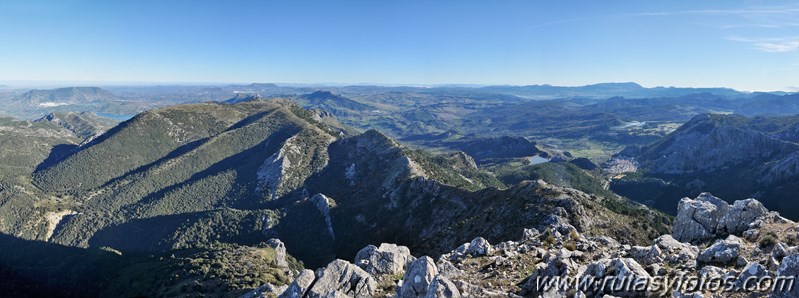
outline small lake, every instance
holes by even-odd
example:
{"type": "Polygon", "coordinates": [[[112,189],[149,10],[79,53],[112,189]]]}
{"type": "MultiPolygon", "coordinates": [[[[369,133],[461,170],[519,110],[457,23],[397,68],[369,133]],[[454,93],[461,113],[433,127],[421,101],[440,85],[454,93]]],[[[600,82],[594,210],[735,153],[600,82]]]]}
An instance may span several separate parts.
{"type": "Polygon", "coordinates": [[[530,161],[532,165],[535,165],[545,163],[550,161],[551,160],[537,155],[529,158],[530,161]]]}

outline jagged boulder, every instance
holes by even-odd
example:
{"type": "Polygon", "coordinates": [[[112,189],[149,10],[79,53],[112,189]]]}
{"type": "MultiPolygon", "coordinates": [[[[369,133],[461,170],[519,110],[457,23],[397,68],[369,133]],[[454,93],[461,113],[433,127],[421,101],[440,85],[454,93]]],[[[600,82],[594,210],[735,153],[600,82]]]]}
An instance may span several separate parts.
{"type": "Polygon", "coordinates": [[[483,256],[491,252],[492,248],[491,244],[487,240],[482,237],[477,237],[470,242],[468,247],[467,247],[465,252],[470,255],[475,256],[483,256]]]}
{"type": "Polygon", "coordinates": [[[375,279],[362,269],[344,260],[337,259],[327,265],[327,267],[316,270],[316,278],[311,287],[306,294],[308,298],[323,297],[337,297],[341,296],[348,297],[371,297],[377,288],[377,283],[375,279]]]}
{"type": "Polygon", "coordinates": [[[440,275],[446,277],[451,280],[460,276],[464,273],[445,258],[440,258],[436,265],[440,275]]]}
{"type": "Polygon", "coordinates": [[[578,266],[569,258],[573,255],[566,250],[560,250],[556,252],[551,252],[544,256],[545,262],[536,265],[532,274],[526,278],[526,280],[522,286],[522,295],[527,296],[560,297],[565,295],[564,289],[558,287],[540,288],[539,285],[550,281],[552,277],[564,277],[571,276],[578,271],[578,266]]]}
{"type": "Polygon", "coordinates": [[[299,298],[304,296],[313,283],[315,279],[315,273],[311,270],[306,269],[301,271],[299,275],[295,279],[281,295],[278,296],[281,298],[299,298]]]}
{"type": "MultiPolygon", "coordinates": [[[[622,289],[613,288],[612,284],[627,284],[634,285],[643,281],[651,280],[651,276],[641,265],[631,258],[615,258],[611,259],[601,259],[593,262],[584,267],[580,271],[578,276],[579,280],[603,280],[614,281],[611,283],[603,284],[606,288],[594,288],[580,289],[588,291],[589,296],[607,291],[612,291],[615,295],[619,295],[625,297],[638,297],[644,294],[647,289],[643,289],[634,287],[622,289]]],[[[603,297],[610,297],[606,295],[603,297]]]]}
{"type": "Polygon", "coordinates": [[[287,285],[277,286],[267,283],[239,297],[242,298],[259,298],[274,297],[279,294],[284,293],[288,286],[287,285]]]}
{"type": "Polygon", "coordinates": [[[722,200],[707,193],[702,193],[696,199],[684,198],[679,202],[678,209],[678,213],[674,221],[673,228],[673,235],[675,239],[685,242],[691,242],[704,240],[713,238],[720,219],[726,214],[729,209],[729,205],[722,200]]]}
{"type": "Polygon", "coordinates": [[[327,231],[331,238],[335,239],[335,233],[333,227],[330,213],[332,208],[336,207],[336,202],[332,199],[328,197],[320,193],[316,194],[309,199],[319,211],[323,217],[327,228],[327,231]]]}
{"type": "Polygon", "coordinates": [[[288,268],[289,266],[286,256],[287,255],[286,250],[285,244],[280,240],[276,238],[272,238],[266,241],[266,244],[273,248],[275,252],[275,261],[277,266],[284,268],[288,268]]]}
{"type": "Polygon", "coordinates": [[[371,244],[361,250],[356,254],[355,264],[368,273],[374,275],[394,275],[402,273],[408,265],[416,259],[412,256],[408,247],[384,243],[377,247],[371,244]]]}
{"type": "Polygon", "coordinates": [[[727,233],[739,235],[743,232],[749,229],[751,224],[761,217],[767,214],[768,210],[758,201],[750,198],[750,199],[735,201],[728,211],[720,220],[718,228],[719,232],[723,231],[727,233]]]}
{"type": "MultiPolygon", "coordinates": [[[[795,255],[787,256],[782,260],[775,274],[777,278],[787,278],[799,276],[799,254],[795,255]]],[[[776,291],[772,293],[772,297],[778,298],[789,297],[799,297],[799,287],[795,286],[791,289],[781,289],[781,291],[776,291]]]]}
{"type": "Polygon", "coordinates": [[[646,265],[658,263],[662,262],[664,258],[664,254],[661,248],[655,244],[651,246],[633,246],[630,251],[631,256],[639,262],[646,265]]]}
{"type": "Polygon", "coordinates": [[[462,296],[456,285],[447,278],[441,275],[439,275],[434,278],[429,287],[425,296],[425,298],[457,298],[462,296]]]}
{"type": "Polygon", "coordinates": [[[659,247],[663,255],[663,260],[671,264],[676,264],[684,268],[691,268],[695,267],[697,257],[699,253],[699,248],[690,244],[679,242],[670,235],[667,234],[659,237],[655,240],[653,246],[659,247]]]}
{"type": "Polygon", "coordinates": [[[427,256],[422,256],[411,264],[406,271],[402,280],[401,287],[398,288],[397,293],[397,297],[404,298],[425,297],[433,284],[434,280],[438,274],[438,270],[433,259],[427,256]]]}
{"type": "Polygon", "coordinates": [[[727,264],[731,263],[737,260],[740,254],[740,249],[743,243],[741,239],[730,234],[726,239],[717,241],[712,245],[700,253],[697,260],[704,263],[727,264]]]}
{"type": "Polygon", "coordinates": [[[769,276],[770,274],[766,267],[758,263],[750,262],[744,268],[741,273],[738,277],[736,281],[736,286],[741,287],[745,290],[751,291],[750,289],[746,289],[746,287],[751,287],[752,284],[756,284],[750,280],[754,279],[758,280],[766,276],[769,276]]]}
{"type": "Polygon", "coordinates": [[[674,221],[673,230],[674,239],[684,242],[698,242],[729,234],[740,235],[751,228],[762,217],[768,214],[768,210],[757,200],[751,199],[736,201],[731,205],[709,193],[702,193],[696,199],[684,198],[679,202],[678,213],[674,221]]]}

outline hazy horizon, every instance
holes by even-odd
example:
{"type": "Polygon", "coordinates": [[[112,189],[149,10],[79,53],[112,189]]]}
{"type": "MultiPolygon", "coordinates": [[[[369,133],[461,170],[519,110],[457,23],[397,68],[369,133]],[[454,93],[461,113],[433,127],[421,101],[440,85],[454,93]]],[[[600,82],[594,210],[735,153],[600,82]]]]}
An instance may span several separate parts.
{"type": "Polygon", "coordinates": [[[724,86],[684,86],[644,85],[637,82],[599,82],[582,85],[558,85],[545,83],[515,84],[460,84],[456,83],[434,84],[404,84],[400,83],[394,84],[361,82],[355,83],[322,82],[318,83],[265,82],[186,82],[128,81],[0,81],[0,87],[5,87],[13,89],[46,89],[76,87],[147,87],[170,86],[243,86],[253,84],[274,84],[283,87],[339,87],[362,86],[391,87],[407,87],[426,88],[449,87],[474,88],[501,86],[519,87],[534,86],[573,87],[581,87],[605,84],[622,84],[633,83],[645,88],[685,88],[708,89],[715,88],[730,89],[741,92],[783,92],[792,93],[799,92],[799,88],[794,87],[789,90],[745,90],[724,86]]]}
{"type": "Polygon", "coordinates": [[[437,85],[536,85],[579,86],[607,82],[636,82],[643,86],[724,87],[748,91],[797,91],[799,74],[799,4],[788,1],[734,1],[699,3],[688,1],[615,2],[601,3],[575,1],[552,3],[517,1],[498,3],[428,2],[378,3],[357,1],[344,3],[317,2],[285,3],[246,1],[236,3],[132,1],[101,2],[74,0],[66,1],[0,2],[0,26],[8,28],[4,47],[0,48],[0,81],[27,82],[131,82],[151,84],[222,84],[241,82],[290,82],[283,84],[390,85],[432,86],[437,85]]]}

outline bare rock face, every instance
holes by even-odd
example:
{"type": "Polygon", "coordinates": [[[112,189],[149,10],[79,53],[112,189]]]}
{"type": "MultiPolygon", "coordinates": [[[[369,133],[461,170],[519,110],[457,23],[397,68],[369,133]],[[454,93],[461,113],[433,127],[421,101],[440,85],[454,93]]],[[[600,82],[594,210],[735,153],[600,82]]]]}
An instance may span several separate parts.
{"type": "MultiPolygon", "coordinates": [[[[638,280],[647,280],[651,279],[650,274],[639,264],[634,260],[630,258],[618,258],[610,260],[608,267],[610,270],[606,272],[611,276],[612,276],[620,283],[625,282],[625,279],[633,278],[634,282],[638,280]]],[[[640,289],[632,288],[625,292],[615,292],[614,295],[625,297],[639,297],[646,289],[640,289]]]]}
{"type": "Polygon", "coordinates": [[[766,276],[771,275],[770,274],[766,267],[758,263],[750,262],[743,269],[741,273],[738,277],[736,281],[736,285],[740,287],[746,287],[747,280],[755,278],[762,278],[766,276]]]}
{"type": "Polygon", "coordinates": [[[423,256],[412,263],[406,272],[402,281],[402,285],[397,292],[397,296],[402,298],[425,297],[433,284],[434,280],[438,274],[438,270],[433,259],[427,256],[423,256]]]}
{"type": "Polygon", "coordinates": [[[287,285],[277,286],[267,283],[239,297],[242,298],[258,298],[275,297],[275,295],[285,292],[288,287],[287,285]]]}
{"type": "Polygon", "coordinates": [[[732,206],[709,193],[702,193],[696,199],[684,198],[679,202],[678,213],[674,221],[673,232],[674,239],[684,242],[696,242],[711,239],[717,236],[729,234],[740,235],[751,227],[759,218],[768,214],[768,210],[758,201],[753,199],[742,200],[734,202],[732,206]]]}
{"type": "Polygon", "coordinates": [[[469,242],[470,243],[465,243],[457,248],[455,251],[462,255],[483,256],[490,253],[493,249],[491,245],[487,240],[482,237],[478,237],[469,242]]]}
{"type": "Polygon", "coordinates": [[[736,236],[730,235],[726,239],[717,241],[712,245],[700,253],[697,260],[704,263],[725,264],[729,264],[736,260],[740,254],[740,249],[742,245],[742,240],[736,236]]]}
{"type": "Polygon", "coordinates": [[[759,201],[750,198],[750,199],[735,201],[726,215],[721,218],[718,229],[719,230],[723,229],[727,233],[739,235],[750,228],[750,225],[762,216],[766,215],[768,211],[759,201]]]}
{"type": "Polygon", "coordinates": [[[313,283],[315,279],[315,274],[312,270],[304,269],[289,286],[279,297],[282,298],[299,298],[304,296],[313,283]]]}
{"type": "Polygon", "coordinates": [[[433,280],[425,296],[427,298],[457,298],[462,296],[456,285],[447,278],[441,275],[437,275],[433,280]]]}
{"type": "Polygon", "coordinates": [[[692,268],[696,266],[696,260],[699,253],[699,248],[690,244],[679,242],[670,235],[667,234],[657,238],[654,242],[654,246],[659,247],[662,254],[661,257],[667,263],[683,268],[692,268]]]}
{"type": "Polygon", "coordinates": [[[692,242],[710,239],[715,235],[716,229],[720,220],[729,210],[729,205],[722,200],[707,193],[702,193],[696,199],[684,198],[679,202],[678,209],[678,213],[675,219],[673,229],[673,235],[675,239],[685,242],[692,242]]]}
{"type": "Polygon", "coordinates": [[[401,274],[407,266],[417,259],[412,256],[408,247],[384,243],[378,247],[370,245],[360,250],[356,255],[355,264],[370,274],[375,275],[394,275],[401,274]]]}
{"type": "Polygon", "coordinates": [[[288,268],[289,266],[286,256],[287,255],[286,250],[285,244],[277,238],[272,238],[267,241],[267,244],[274,249],[275,253],[275,258],[276,264],[280,267],[284,268],[288,268]]]}
{"type": "Polygon", "coordinates": [[[346,261],[338,259],[331,262],[327,267],[316,270],[316,278],[311,287],[306,293],[306,297],[314,298],[315,297],[371,297],[377,288],[377,284],[374,278],[360,268],[346,261]]]}
{"type": "MultiPolygon", "coordinates": [[[[799,254],[788,256],[783,259],[778,268],[775,275],[778,277],[784,277],[799,276],[799,254]]],[[[780,298],[795,297],[799,297],[799,286],[794,286],[792,289],[783,291],[775,291],[771,297],[780,298]]]]}
{"type": "MultiPolygon", "coordinates": [[[[567,213],[556,211],[550,223],[542,228],[543,234],[534,229],[525,229],[518,241],[507,241],[491,244],[479,237],[439,257],[437,261],[425,256],[414,260],[407,248],[393,244],[369,245],[358,253],[355,266],[339,259],[315,273],[304,270],[281,297],[359,297],[364,296],[429,297],[642,297],[670,295],[674,297],[727,297],[724,293],[688,288],[668,288],[666,293],[646,286],[656,277],[697,276],[729,280],[740,290],[750,278],[789,277],[799,276],[799,247],[793,245],[794,235],[775,236],[774,232],[797,233],[799,225],[766,210],[756,200],[742,200],[730,205],[709,194],[704,194],[696,199],[683,199],[676,229],[682,234],[660,236],[649,245],[637,246],[623,244],[608,236],[582,236],[575,227],[563,221],[567,213]],[[557,286],[560,281],[601,281],[592,287],[590,283],[574,288],[557,286]],[[729,232],[742,233],[744,229],[757,232],[753,238],[739,238],[729,232]],[[765,244],[760,235],[770,235],[773,244],[765,244]],[[676,237],[697,241],[692,244],[676,237]],[[398,274],[403,274],[402,280],[397,280],[398,274]]],[[[787,291],[756,293],[752,298],[762,294],[771,297],[799,297],[799,291],[792,288],[787,291]]],[[[774,282],[796,282],[792,280],[774,279],[774,282]]]]}
{"type": "Polygon", "coordinates": [[[331,219],[330,213],[330,209],[336,207],[336,202],[332,199],[320,193],[321,194],[316,194],[309,199],[317,208],[323,217],[329,234],[331,238],[335,239],[335,235],[331,219]]]}

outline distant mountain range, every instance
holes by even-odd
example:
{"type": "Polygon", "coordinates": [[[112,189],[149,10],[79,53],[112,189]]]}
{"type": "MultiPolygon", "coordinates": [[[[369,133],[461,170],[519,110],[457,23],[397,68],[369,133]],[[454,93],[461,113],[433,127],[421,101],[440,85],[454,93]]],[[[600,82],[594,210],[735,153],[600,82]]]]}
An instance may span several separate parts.
{"type": "Polygon", "coordinates": [[[31,119],[38,118],[51,112],[97,112],[121,115],[132,115],[158,104],[126,100],[101,88],[95,87],[71,87],[45,90],[32,90],[0,100],[6,107],[6,113],[20,118],[31,119]]]}
{"type": "Polygon", "coordinates": [[[31,90],[13,98],[11,101],[39,105],[44,107],[84,103],[101,100],[119,100],[119,98],[107,91],[97,87],[72,87],[68,88],[63,88],[44,90],[31,90]]]}
{"type": "Polygon", "coordinates": [[[614,187],[619,193],[641,200],[652,200],[660,206],[671,204],[676,198],[704,191],[727,195],[732,199],[757,198],[770,208],[777,210],[790,217],[799,217],[799,201],[794,199],[799,188],[799,116],[775,117],[758,117],[748,118],[736,115],[704,114],[694,118],[661,140],[647,146],[626,148],[619,156],[632,157],[640,163],[639,175],[643,173],[643,178],[621,179],[614,187]]]}
{"type": "MultiPolygon", "coordinates": [[[[531,293],[529,278],[576,265],[615,262],[617,269],[666,264],[671,257],[692,269],[716,259],[698,260],[699,247],[713,248],[712,238],[734,234],[747,239],[738,246],[779,252],[777,242],[791,237],[743,234],[760,217],[769,229],[791,224],[751,200],[729,205],[703,191],[731,200],[753,197],[789,218],[799,218],[799,176],[799,107],[797,94],[744,93],[722,88],[644,88],[631,82],[576,87],[537,86],[435,87],[332,86],[322,88],[268,84],[209,86],[95,87],[5,92],[0,102],[16,115],[37,115],[26,120],[0,117],[0,291],[15,296],[238,296],[251,293],[332,293],[360,291],[387,293],[409,291],[411,258],[412,250],[431,272],[420,280],[474,295],[531,293]],[[705,211],[717,217],[709,229],[690,217],[705,211]],[[393,261],[402,258],[389,274],[374,274],[388,265],[363,262],[369,260],[393,261]],[[120,122],[103,117],[104,113],[131,116],[120,122]],[[745,227],[720,218],[746,218],[745,227]],[[657,209],[679,215],[672,232],[672,218],[657,209]]],[[[769,260],[769,271],[777,267],[770,252],[749,260],[769,260]]],[[[718,266],[742,268],[744,264],[735,260],[718,266]]],[[[670,266],[637,270],[658,274],[670,266]]]]}
{"type": "Polygon", "coordinates": [[[486,91],[508,94],[536,99],[571,98],[576,97],[599,98],[605,98],[618,96],[625,97],[676,97],[693,94],[702,93],[710,93],[727,97],[740,97],[747,94],[728,88],[702,88],[660,87],[646,88],[636,83],[629,82],[627,83],[603,83],[591,85],[572,87],[545,85],[511,86],[494,86],[482,87],[481,90],[486,91]]]}

